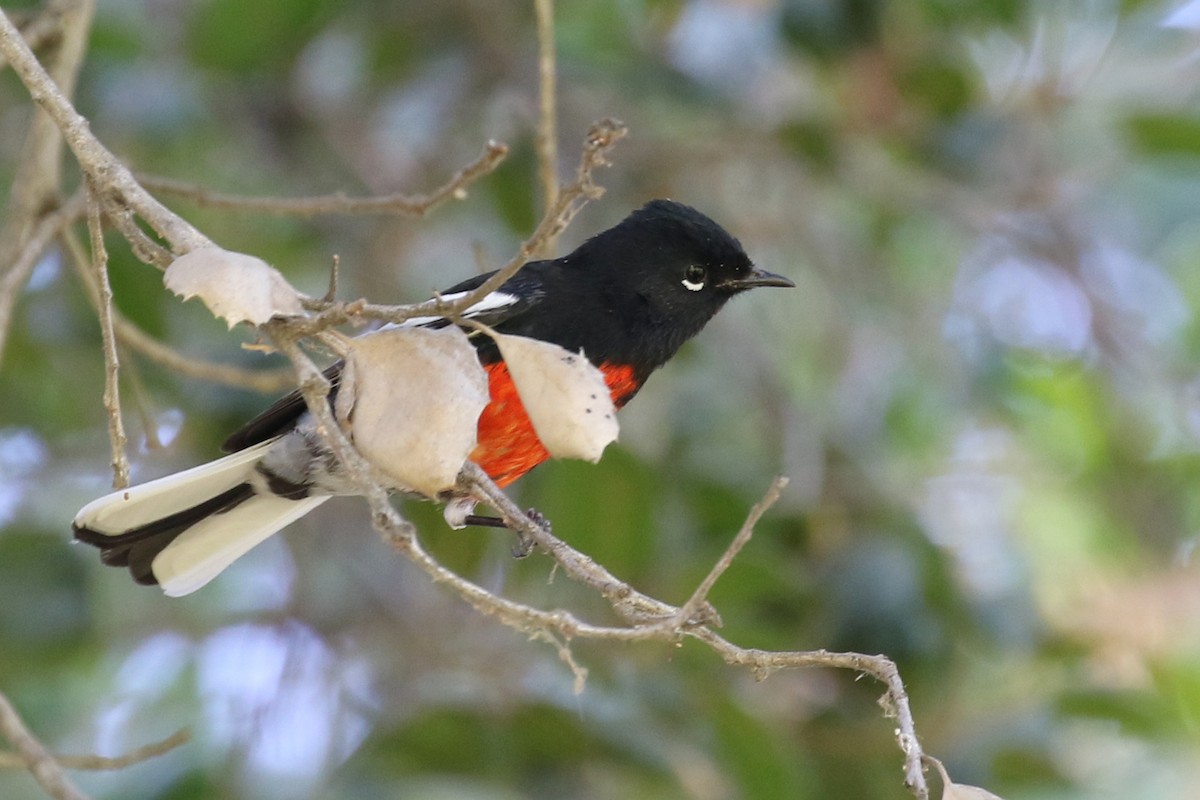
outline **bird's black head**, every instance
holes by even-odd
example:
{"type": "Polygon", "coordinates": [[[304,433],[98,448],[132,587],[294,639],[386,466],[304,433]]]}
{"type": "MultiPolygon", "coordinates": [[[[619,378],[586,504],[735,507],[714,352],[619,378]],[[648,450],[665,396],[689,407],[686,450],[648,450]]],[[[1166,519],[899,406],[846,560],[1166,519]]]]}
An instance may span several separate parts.
{"type": "Polygon", "coordinates": [[[684,204],[661,199],[649,202],[614,227],[588,240],[566,259],[587,270],[595,270],[609,296],[609,307],[628,314],[628,327],[651,337],[659,364],[669,358],[682,343],[699,332],[733,295],[757,286],[794,286],[790,280],[755,267],[736,238],[707,216],[684,204]]]}
{"type": "Polygon", "coordinates": [[[758,286],[793,286],[792,282],[780,276],[755,268],[738,240],[707,216],[689,206],[672,200],[652,200],[602,236],[617,240],[623,248],[630,247],[641,259],[625,267],[633,271],[641,290],[648,293],[652,301],[666,308],[695,309],[711,307],[714,314],[728,298],[742,291],[758,286]]]}

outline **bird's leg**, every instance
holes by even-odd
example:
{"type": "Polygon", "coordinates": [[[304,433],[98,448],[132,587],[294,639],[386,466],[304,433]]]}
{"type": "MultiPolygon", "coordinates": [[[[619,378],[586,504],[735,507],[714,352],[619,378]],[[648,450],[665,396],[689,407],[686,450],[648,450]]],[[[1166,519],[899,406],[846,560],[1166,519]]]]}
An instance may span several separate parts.
{"type": "Polygon", "coordinates": [[[501,528],[509,527],[501,517],[473,514],[468,514],[463,519],[463,526],[471,526],[501,528]]]}
{"type": "MultiPolygon", "coordinates": [[[[527,556],[533,551],[536,542],[523,530],[511,528],[502,517],[472,514],[468,514],[463,519],[463,525],[510,529],[516,536],[517,540],[512,549],[512,555],[516,558],[523,558],[527,556]]],[[[550,530],[550,524],[548,519],[535,509],[526,509],[526,517],[535,525],[550,530]]]]}

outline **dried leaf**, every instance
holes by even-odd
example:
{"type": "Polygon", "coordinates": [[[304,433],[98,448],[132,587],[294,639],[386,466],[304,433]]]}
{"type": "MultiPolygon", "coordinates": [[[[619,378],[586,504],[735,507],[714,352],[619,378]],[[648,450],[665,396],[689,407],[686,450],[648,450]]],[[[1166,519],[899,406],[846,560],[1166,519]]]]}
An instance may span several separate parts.
{"type": "Polygon", "coordinates": [[[168,289],[184,298],[199,297],[215,316],[225,319],[230,328],[241,322],[261,325],[277,315],[295,315],[303,312],[300,296],[281,274],[259,258],[214,247],[203,247],[185,254],[171,263],[164,274],[164,283],[168,289]]]}
{"type": "Polygon", "coordinates": [[[979,787],[955,783],[951,781],[943,764],[935,758],[926,755],[926,761],[932,763],[936,768],[942,780],[943,786],[942,800],[1004,800],[997,795],[979,787]]]}
{"type": "Polygon", "coordinates": [[[1003,800],[999,796],[984,789],[978,787],[962,784],[952,783],[944,783],[943,794],[943,800],[1003,800]]]}
{"type": "Polygon", "coordinates": [[[530,338],[492,333],[535,430],[547,450],[555,457],[598,461],[605,447],[617,438],[618,426],[610,393],[602,373],[580,353],[572,353],[554,344],[530,338]]]}
{"type": "Polygon", "coordinates": [[[462,466],[476,444],[477,421],[489,398],[486,375],[479,363],[475,349],[461,330],[453,326],[442,329],[390,328],[352,339],[335,405],[338,419],[347,424],[355,446],[400,488],[431,496],[453,487],[462,466]]]}

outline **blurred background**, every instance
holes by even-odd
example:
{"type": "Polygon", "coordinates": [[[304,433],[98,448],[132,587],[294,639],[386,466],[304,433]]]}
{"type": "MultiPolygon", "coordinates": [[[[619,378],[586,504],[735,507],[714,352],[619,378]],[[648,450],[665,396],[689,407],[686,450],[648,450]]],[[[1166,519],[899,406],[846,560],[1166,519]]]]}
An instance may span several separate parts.
{"type": "MultiPolygon", "coordinates": [[[[557,4],[561,173],[569,176],[590,121],[615,115],[631,128],[599,180],[609,192],[585,210],[559,243],[562,253],[654,196],[695,204],[737,234],[758,264],[791,277],[799,289],[739,297],[623,411],[621,439],[598,465],[550,462],[514,487],[519,502],[548,514],[558,534],[652,596],[683,602],[777,472],[793,481],[711,596],[734,643],[772,649],[843,649],[891,655],[907,681],[923,743],[959,779],[1016,798],[1195,798],[1200,772],[1200,368],[1200,3],[1150,0],[600,0],[557,4]]],[[[698,645],[573,645],[590,678],[580,696],[554,649],[485,620],[389,551],[372,530],[362,501],[334,500],[191,597],[170,601],[68,542],[74,510],[110,487],[99,327],[78,280],[57,250],[40,263],[20,302],[0,373],[0,685],[55,751],[115,755],[190,725],[195,739],[165,756],[112,774],[74,773],[83,788],[102,798],[904,798],[900,758],[874,682],[832,670],[779,673],[760,683],[698,645]]],[[[478,154],[487,138],[509,143],[511,156],[465,198],[424,219],[334,216],[306,219],[204,209],[183,199],[163,198],[223,246],[265,257],[307,293],[322,294],[333,253],[341,257],[342,296],[406,303],[506,261],[536,221],[537,46],[532,3],[476,0],[103,0],[76,101],[102,140],[137,170],[241,194],[291,195],[428,191],[478,154]]],[[[198,381],[126,352],[122,387],[136,481],[211,458],[222,438],[272,398],[198,381]]],[[[405,503],[425,542],[451,568],[513,599],[611,622],[604,603],[553,571],[544,555],[516,562],[498,531],[448,531],[434,505],[405,503]]],[[[117,306],[147,332],[191,356],[267,370],[283,362],[240,347],[252,339],[173,297],[115,235],[108,241],[117,306]]],[[[8,186],[31,106],[10,69],[0,73],[0,176],[8,186]]],[[[28,774],[0,771],[0,797],[42,797],[28,774]]]]}

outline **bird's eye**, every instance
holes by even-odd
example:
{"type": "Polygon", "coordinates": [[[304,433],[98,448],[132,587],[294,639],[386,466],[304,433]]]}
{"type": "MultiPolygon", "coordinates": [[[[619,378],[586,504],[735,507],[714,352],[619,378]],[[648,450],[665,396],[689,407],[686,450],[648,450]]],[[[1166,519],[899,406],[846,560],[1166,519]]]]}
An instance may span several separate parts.
{"type": "Polygon", "coordinates": [[[692,265],[687,268],[682,283],[684,287],[690,291],[700,291],[704,286],[707,277],[705,267],[698,265],[692,265]]]}

